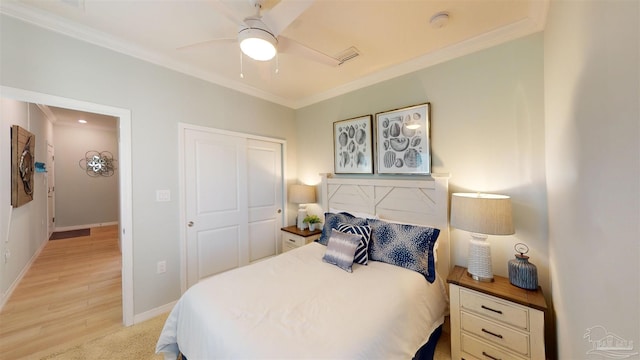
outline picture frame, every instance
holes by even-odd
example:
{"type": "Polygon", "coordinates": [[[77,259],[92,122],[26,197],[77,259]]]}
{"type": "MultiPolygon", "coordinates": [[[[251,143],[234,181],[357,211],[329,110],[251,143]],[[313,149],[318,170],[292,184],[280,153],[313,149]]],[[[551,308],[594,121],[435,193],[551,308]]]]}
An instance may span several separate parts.
{"type": "Polygon", "coordinates": [[[334,170],[336,174],[373,174],[373,148],[372,141],[373,137],[372,120],[372,115],[366,115],[339,121],[333,122],[334,146],[334,170]]]}
{"type": "Polygon", "coordinates": [[[425,103],[388,111],[377,113],[375,117],[376,141],[376,168],[378,174],[408,174],[429,175],[431,171],[430,128],[430,103],[425,103]]]}
{"type": "Polygon", "coordinates": [[[35,135],[23,128],[14,124],[11,128],[11,204],[15,209],[33,200],[34,190],[34,182],[33,177],[34,173],[35,153],[35,144],[36,142],[35,135]]]}

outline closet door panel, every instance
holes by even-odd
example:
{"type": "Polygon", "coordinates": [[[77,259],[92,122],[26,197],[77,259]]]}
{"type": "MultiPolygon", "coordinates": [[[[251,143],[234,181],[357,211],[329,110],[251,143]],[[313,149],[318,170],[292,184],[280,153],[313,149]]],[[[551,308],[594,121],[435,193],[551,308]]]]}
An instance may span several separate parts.
{"type": "Polygon", "coordinates": [[[184,277],[186,288],[206,277],[276,255],[280,252],[280,229],[283,223],[283,146],[281,142],[253,138],[239,134],[197,127],[184,129],[183,136],[184,198],[185,238],[184,277]]]}
{"type": "Polygon", "coordinates": [[[211,275],[216,274],[239,267],[240,265],[239,243],[240,243],[238,226],[230,226],[232,227],[220,228],[214,230],[198,232],[197,246],[198,260],[198,272],[202,278],[211,275]],[[227,254],[223,257],[219,254],[227,254]]]}
{"type": "Polygon", "coordinates": [[[282,147],[279,143],[250,139],[247,142],[248,194],[249,238],[250,252],[250,261],[254,261],[278,254],[280,245],[279,236],[282,225],[282,147]]]}
{"type": "Polygon", "coordinates": [[[228,135],[187,129],[185,133],[185,175],[186,217],[188,221],[186,245],[187,253],[187,287],[191,286],[203,278],[249,263],[248,234],[247,188],[246,147],[246,139],[228,135]]]}

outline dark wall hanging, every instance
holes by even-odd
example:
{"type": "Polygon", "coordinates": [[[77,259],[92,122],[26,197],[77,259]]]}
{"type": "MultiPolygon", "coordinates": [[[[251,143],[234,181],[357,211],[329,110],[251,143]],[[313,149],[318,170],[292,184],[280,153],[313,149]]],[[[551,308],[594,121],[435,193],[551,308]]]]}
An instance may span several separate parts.
{"type": "Polygon", "coordinates": [[[113,175],[115,171],[115,160],[112,153],[108,151],[99,152],[95,151],[89,151],[85,153],[85,158],[79,160],[79,164],[82,169],[86,171],[87,175],[94,177],[105,176],[103,177],[108,177],[113,175]]]}
{"type": "Polygon", "coordinates": [[[35,141],[36,143],[35,135],[15,124],[11,129],[12,158],[11,165],[11,172],[12,176],[11,185],[11,205],[14,207],[19,207],[33,200],[34,184],[33,178],[34,170],[34,163],[35,141]]]}

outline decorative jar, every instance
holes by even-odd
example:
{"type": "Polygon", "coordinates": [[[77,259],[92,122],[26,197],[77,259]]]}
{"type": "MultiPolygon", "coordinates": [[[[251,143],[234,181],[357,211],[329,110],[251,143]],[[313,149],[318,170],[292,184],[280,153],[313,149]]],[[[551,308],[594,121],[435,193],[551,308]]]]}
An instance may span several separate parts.
{"type": "Polygon", "coordinates": [[[537,267],[528,261],[529,257],[525,255],[529,250],[525,244],[519,243],[515,245],[515,250],[519,253],[515,255],[516,259],[511,259],[508,263],[508,267],[509,279],[511,284],[520,288],[531,290],[536,290],[538,286],[537,267]]]}

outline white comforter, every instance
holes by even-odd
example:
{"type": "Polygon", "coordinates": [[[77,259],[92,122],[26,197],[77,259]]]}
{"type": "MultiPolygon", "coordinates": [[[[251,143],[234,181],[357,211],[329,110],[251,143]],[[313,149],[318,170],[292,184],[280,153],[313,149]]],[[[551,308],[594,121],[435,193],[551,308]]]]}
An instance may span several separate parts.
{"type": "Polygon", "coordinates": [[[384,263],[372,261],[366,266],[354,264],[353,274],[322,261],[326,247],[315,242],[270,259],[205,279],[185,292],[170,314],[158,341],[156,351],[165,353],[165,359],[174,359],[180,351],[190,360],[219,359],[295,358],[350,359],[411,359],[415,353],[428,339],[431,332],[443,323],[448,304],[443,282],[439,279],[430,285],[420,273],[384,263]]]}

